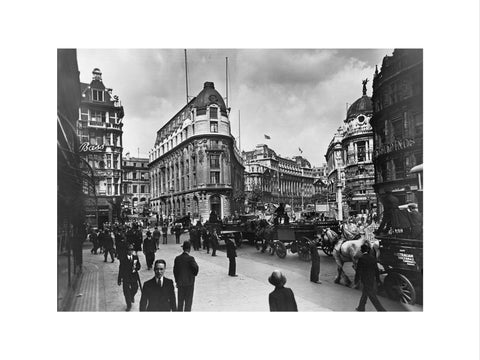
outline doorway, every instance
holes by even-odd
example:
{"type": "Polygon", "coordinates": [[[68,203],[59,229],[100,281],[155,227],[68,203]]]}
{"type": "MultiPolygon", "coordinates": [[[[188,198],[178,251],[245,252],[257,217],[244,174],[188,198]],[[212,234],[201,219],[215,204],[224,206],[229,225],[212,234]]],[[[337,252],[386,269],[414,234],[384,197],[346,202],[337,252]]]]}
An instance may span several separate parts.
{"type": "Polygon", "coordinates": [[[221,208],[221,200],[219,195],[212,195],[210,198],[210,211],[215,211],[219,219],[222,219],[221,208]]]}

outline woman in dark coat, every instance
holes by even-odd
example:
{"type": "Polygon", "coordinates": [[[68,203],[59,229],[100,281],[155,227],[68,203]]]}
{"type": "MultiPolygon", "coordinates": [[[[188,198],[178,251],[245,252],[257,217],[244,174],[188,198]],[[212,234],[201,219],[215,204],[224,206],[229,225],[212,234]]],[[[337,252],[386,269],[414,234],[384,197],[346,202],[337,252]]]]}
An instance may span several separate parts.
{"type": "Polygon", "coordinates": [[[292,289],[284,287],[286,281],[286,277],[282,274],[280,270],[274,270],[268,280],[274,287],[275,285],[275,290],[269,294],[269,304],[271,312],[276,311],[293,311],[297,312],[298,310],[295,298],[292,289]]]}

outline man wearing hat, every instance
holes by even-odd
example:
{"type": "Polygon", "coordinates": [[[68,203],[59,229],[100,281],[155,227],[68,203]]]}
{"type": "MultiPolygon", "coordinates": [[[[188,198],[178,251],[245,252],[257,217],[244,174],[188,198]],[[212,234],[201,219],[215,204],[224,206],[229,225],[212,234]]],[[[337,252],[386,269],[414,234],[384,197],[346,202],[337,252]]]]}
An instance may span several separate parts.
{"type": "Polygon", "coordinates": [[[155,261],[154,269],[155,276],[144,284],[140,302],[139,311],[176,311],[176,300],[173,281],[165,277],[164,276],[166,265],[165,260],[162,259],[155,261]]]}
{"type": "Polygon", "coordinates": [[[139,279],[138,272],[141,266],[139,261],[138,256],[133,254],[133,250],[134,248],[132,244],[129,244],[127,250],[127,255],[122,259],[120,259],[120,262],[118,278],[118,285],[121,286],[123,281],[123,291],[125,298],[127,306],[126,311],[130,311],[132,302],[133,304],[135,295],[138,290],[138,285],[139,279]]]}
{"type": "Polygon", "coordinates": [[[151,236],[151,235],[150,231],[147,231],[146,236],[143,243],[143,251],[145,255],[147,267],[148,270],[151,270],[152,267],[155,259],[155,253],[157,248],[156,245],[155,241],[151,236]]]}
{"type": "Polygon", "coordinates": [[[284,274],[279,270],[274,270],[271,275],[268,279],[269,283],[275,286],[275,290],[269,294],[269,304],[271,312],[276,311],[298,311],[296,302],[292,289],[284,287],[286,282],[286,278],[284,274]]]}
{"type": "Polygon", "coordinates": [[[229,260],[229,268],[228,275],[233,277],[237,277],[236,272],[236,259],[237,255],[236,250],[236,246],[234,242],[231,238],[227,237],[225,240],[227,253],[227,256],[229,260]]]}
{"type": "Polygon", "coordinates": [[[175,258],[174,263],[173,271],[178,291],[178,311],[191,311],[193,297],[195,277],[198,274],[199,268],[193,256],[190,255],[191,245],[190,241],[184,241],[182,246],[183,250],[183,253],[175,258]]]}
{"type": "Polygon", "coordinates": [[[365,311],[365,306],[368,297],[377,311],[386,311],[376,296],[376,283],[378,276],[379,269],[378,271],[377,261],[375,257],[369,254],[370,246],[366,244],[362,244],[360,249],[362,253],[361,257],[358,260],[356,267],[356,271],[359,275],[361,281],[363,285],[362,294],[358,307],[354,310],[362,312],[365,311]]]}

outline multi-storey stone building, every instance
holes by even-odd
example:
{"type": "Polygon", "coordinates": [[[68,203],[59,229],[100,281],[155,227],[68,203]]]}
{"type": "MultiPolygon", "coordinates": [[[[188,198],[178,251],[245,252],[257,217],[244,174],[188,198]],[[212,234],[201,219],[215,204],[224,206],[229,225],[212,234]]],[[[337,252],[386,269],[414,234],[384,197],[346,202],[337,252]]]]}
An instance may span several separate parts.
{"type": "Polygon", "coordinates": [[[122,158],[123,180],[123,206],[124,210],[128,209],[129,214],[142,213],[144,208],[145,209],[149,207],[150,193],[150,179],[148,166],[149,158],[131,157],[128,153],[122,158]]]}
{"type": "Polygon", "coordinates": [[[87,207],[87,216],[90,224],[100,226],[105,222],[112,222],[119,218],[121,213],[122,191],[122,141],[123,127],[122,120],[124,116],[123,108],[117,96],[112,95],[112,89],[106,88],[102,80],[102,72],[97,68],[92,71],[93,79],[89,84],[81,83],[81,91],[82,97],[79,112],[79,119],[77,123],[77,132],[80,140],[79,153],[94,171],[94,177],[98,206],[97,210],[91,207],[87,207]],[[98,211],[98,225],[96,217],[96,211],[98,211]]]}
{"type": "Polygon", "coordinates": [[[366,85],[369,80],[364,80],[363,85],[363,95],[353,103],[347,111],[347,115],[343,126],[339,127],[328,147],[326,155],[328,170],[328,186],[331,198],[335,194],[337,204],[335,212],[338,218],[363,212],[368,213],[376,206],[376,196],[373,189],[374,181],[373,148],[373,132],[370,122],[372,114],[372,100],[367,95],[366,85]]]}
{"type": "Polygon", "coordinates": [[[247,196],[255,189],[259,189],[262,193],[263,202],[280,203],[290,204],[296,211],[301,210],[304,205],[310,202],[314,192],[314,177],[311,165],[306,159],[300,156],[296,156],[292,159],[279,156],[265,144],[260,144],[252,151],[242,152],[242,154],[246,168],[245,175],[245,191],[247,196]]]}
{"type": "Polygon", "coordinates": [[[157,131],[155,143],[149,154],[151,201],[152,209],[162,216],[181,216],[190,214],[191,218],[207,220],[212,209],[222,218],[243,210],[243,177],[244,169],[240,155],[230,129],[229,112],[221,95],[216,91],[212,82],[205,82],[203,90],[157,131]]]}
{"type": "Polygon", "coordinates": [[[423,163],[423,49],[395,49],[392,56],[385,56],[382,63],[381,71],[376,70],[373,82],[373,114],[371,122],[375,135],[374,140],[374,158],[376,182],[375,191],[381,195],[387,191],[391,191],[399,199],[401,204],[412,202],[422,202],[418,199],[416,175],[409,172],[414,166],[423,163]]]}
{"type": "Polygon", "coordinates": [[[330,216],[335,217],[341,221],[344,217],[342,190],[345,186],[345,179],[344,164],[342,142],[344,131],[343,127],[339,127],[333,137],[327,149],[325,157],[327,162],[328,174],[327,188],[328,190],[328,198],[335,201],[331,208],[330,216]]]}
{"type": "Polygon", "coordinates": [[[345,184],[344,193],[348,202],[350,214],[356,214],[362,212],[368,212],[372,210],[372,206],[376,206],[376,196],[373,187],[374,183],[373,146],[373,132],[370,122],[372,114],[372,103],[371,98],[367,96],[367,91],[366,86],[368,79],[363,82],[363,93],[362,97],[358,99],[349,107],[345,121],[344,133],[342,142],[345,178],[345,184]]]}

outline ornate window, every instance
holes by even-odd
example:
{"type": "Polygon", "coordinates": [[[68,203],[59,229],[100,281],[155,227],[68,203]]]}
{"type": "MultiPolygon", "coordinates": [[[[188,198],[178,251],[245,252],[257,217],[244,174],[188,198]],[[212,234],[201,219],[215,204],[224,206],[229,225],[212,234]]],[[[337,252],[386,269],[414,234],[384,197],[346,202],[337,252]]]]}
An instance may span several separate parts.
{"type": "Polygon", "coordinates": [[[211,121],[210,124],[210,132],[214,133],[218,133],[218,122],[216,121],[211,121]]]}
{"type": "Polygon", "coordinates": [[[218,119],[218,108],[214,107],[210,107],[210,119],[218,119]]]}
{"type": "Polygon", "coordinates": [[[104,92],[105,91],[101,90],[92,89],[92,97],[93,101],[99,101],[104,102],[104,92]]]}

